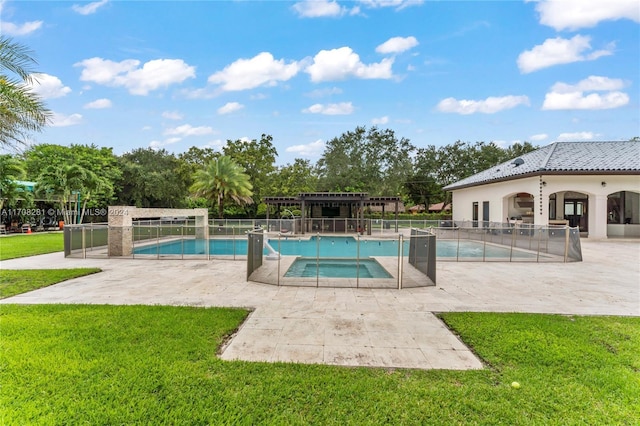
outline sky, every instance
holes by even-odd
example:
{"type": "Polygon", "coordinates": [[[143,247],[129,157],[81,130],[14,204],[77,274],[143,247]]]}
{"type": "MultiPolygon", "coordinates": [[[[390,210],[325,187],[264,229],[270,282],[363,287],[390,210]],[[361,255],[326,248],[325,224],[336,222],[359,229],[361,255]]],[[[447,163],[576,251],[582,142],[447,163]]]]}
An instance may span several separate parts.
{"type": "Polygon", "coordinates": [[[272,135],[280,166],[301,158],[315,163],[322,155],[326,142],[358,126],[388,128],[417,147],[441,146],[457,142],[493,142],[505,148],[514,143],[527,141],[540,146],[557,141],[626,140],[640,135],[640,4],[635,0],[444,1],[403,0],[315,1],[22,1],[0,0],[0,33],[30,48],[38,62],[33,90],[41,96],[53,114],[52,126],[32,135],[28,143],[85,144],[112,147],[117,155],[139,148],[163,149],[178,154],[194,146],[220,151],[227,140],[260,139],[262,134],[272,135]]]}

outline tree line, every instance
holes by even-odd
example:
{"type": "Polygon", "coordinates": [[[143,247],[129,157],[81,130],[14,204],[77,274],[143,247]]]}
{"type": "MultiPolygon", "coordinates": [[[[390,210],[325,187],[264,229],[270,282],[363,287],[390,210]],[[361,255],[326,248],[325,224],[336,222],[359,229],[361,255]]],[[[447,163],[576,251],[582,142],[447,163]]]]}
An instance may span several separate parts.
{"type": "Polygon", "coordinates": [[[190,147],[186,152],[175,154],[162,149],[138,148],[120,155],[114,154],[112,148],[75,144],[68,146],[49,144],[32,145],[20,154],[7,154],[0,156],[1,207],[19,205],[24,209],[33,205],[35,199],[48,200],[62,210],[76,211],[76,215],[63,218],[68,224],[84,220],[82,211],[112,205],[133,205],[138,207],[209,208],[219,217],[264,217],[267,207],[262,201],[265,196],[295,196],[302,192],[365,192],[372,196],[400,196],[406,206],[448,202],[443,186],[535,149],[530,143],[516,144],[504,149],[492,142],[458,142],[438,147],[432,145],[418,149],[405,138],[398,138],[392,129],[358,127],[328,141],[319,160],[313,165],[310,160],[297,158],[291,163],[277,167],[277,152],[271,136],[265,134],[254,140],[228,140],[220,152],[207,148],[190,147]],[[20,185],[19,180],[36,182],[33,194],[20,185]]]}

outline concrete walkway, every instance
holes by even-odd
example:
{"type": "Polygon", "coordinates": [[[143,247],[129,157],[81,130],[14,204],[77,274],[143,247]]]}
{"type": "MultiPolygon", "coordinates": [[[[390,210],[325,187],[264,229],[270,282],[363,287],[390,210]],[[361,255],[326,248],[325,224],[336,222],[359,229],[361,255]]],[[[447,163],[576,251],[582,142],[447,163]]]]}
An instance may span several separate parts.
{"type": "Polygon", "coordinates": [[[271,362],[280,361],[340,365],[432,369],[465,369],[482,368],[482,364],[466,346],[443,325],[431,312],[458,311],[528,312],[592,315],[640,315],[640,241],[596,241],[582,240],[584,262],[542,264],[520,263],[463,263],[439,262],[437,267],[438,287],[396,290],[335,288],[281,287],[245,282],[246,267],[243,261],[198,261],[103,259],[66,259],[59,253],[0,262],[0,269],[24,269],[98,267],[104,269],[102,273],[76,279],[0,301],[6,303],[162,304],[172,305],[246,307],[255,309],[221,354],[221,358],[271,362]]]}

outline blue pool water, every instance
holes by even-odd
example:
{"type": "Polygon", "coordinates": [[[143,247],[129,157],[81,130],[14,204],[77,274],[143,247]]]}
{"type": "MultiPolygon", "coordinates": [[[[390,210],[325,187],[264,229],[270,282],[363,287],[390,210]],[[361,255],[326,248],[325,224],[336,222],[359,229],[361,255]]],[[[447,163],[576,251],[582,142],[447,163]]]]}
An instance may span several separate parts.
{"type": "MultiPolygon", "coordinates": [[[[268,239],[269,244],[277,251],[284,255],[308,257],[353,258],[359,257],[364,258],[378,256],[398,256],[398,240],[361,240],[359,246],[355,238],[338,236],[320,237],[313,236],[308,239],[293,238],[283,239],[268,239]]],[[[450,240],[438,240],[436,244],[436,255],[440,258],[482,258],[484,253],[484,258],[502,258],[511,256],[515,258],[532,258],[536,255],[516,250],[510,255],[510,248],[490,245],[485,246],[482,242],[468,241],[460,241],[450,240]]],[[[206,240],[183,240],[137,247],[133,250],[135,255],[196,255],[206,255],[206,240]]],[[[247,254],[247,239],[210,239],[209,244],[209,255],[237,255],[241,256],[247,254]]],[[[409,251],[409,241],[404,240],[403,255],[408,257],[409,251]]],[[[265,249],[264,254],[268,254],[269,250],[265,249]]]]}
{"type": "Polygon", "coordinates": [[[307,277],[334,278],[393,278],[375,259],[361,259],[359,263],[352,259],[322,259],[319,263],[316,258],[297,258],[284,275],[286,277],[307,277]]]}

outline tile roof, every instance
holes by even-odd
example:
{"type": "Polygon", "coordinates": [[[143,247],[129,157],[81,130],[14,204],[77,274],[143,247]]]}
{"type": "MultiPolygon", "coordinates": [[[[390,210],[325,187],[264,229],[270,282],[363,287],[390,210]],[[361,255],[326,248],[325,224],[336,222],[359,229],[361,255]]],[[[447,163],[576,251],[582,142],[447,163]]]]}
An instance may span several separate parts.
{"type": "Polygon", "coordinates": [[[635,174],[640,173],[640,141],[632,141],[604,142],[556,142],[540,148],[534,151],[495,166],[444,187],[445,190],[451,190],[493,182],[515,179],[530,175],[536,175],[548,173],[565,173],[569,174],[610,172],[615,173],[631,172],[635,174]]]}

